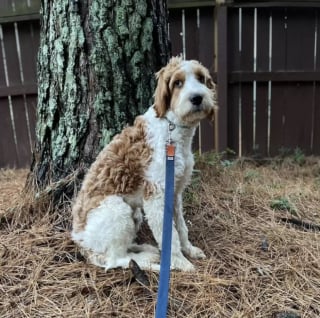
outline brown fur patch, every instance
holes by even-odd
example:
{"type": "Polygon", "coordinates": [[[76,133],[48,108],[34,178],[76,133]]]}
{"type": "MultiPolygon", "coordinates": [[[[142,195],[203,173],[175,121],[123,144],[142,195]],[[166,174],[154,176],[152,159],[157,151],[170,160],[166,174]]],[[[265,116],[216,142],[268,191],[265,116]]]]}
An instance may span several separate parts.
{"type": "Polygon", "coordinates": [[[177,69],[180,65],[182,61],[182,57],[174,57],[170,59],[169,63],[158,72],[157,71],[156,76],[158,83],[155,91],[154,98],[154,107],[158,118],[164,117],[168,109],[170,108],[171,94],[169,87],[169,82],[173,74],[177,69]]]}
{"type": "Polygon", "coordinates": [[[121,195],[132,194],[142,187],[144,182],[144,172],[151,159],[152,150],[146,142],[146,130],[145,123],[142,117],[137,117],[134,126],[125,128],[120,134],[115,136],[111,143],[106,146],[99,155],[87,174],[82,187],[73,208],[74,226],[76,231],[81,230],[85,225],[88,213],[92,209],[98,206],[103,199],[108,195],[118,194],[121,195]]]}
{"type": "Polygon", "coordinates": [[[178,100],[181,89],[183,87],[185,80],[185,73],[181,71],[176,71],[173,75],[169,83],[170,93],[171,91],[171,96],[170,107],[173,109],[176,104],[177,106],[177,100],[178,100]],[[176,84],[176,82],[182,83],[181,84],[181,86],[176,84]]]}
{"type": "Polygon", "coordinates": [[[157,189],[156,185],[145,180],[144,183],[143,187],[144,191],[143,195],[144,197],[144,199],[148,199],[154,195],[157,191],[157,189]]]}

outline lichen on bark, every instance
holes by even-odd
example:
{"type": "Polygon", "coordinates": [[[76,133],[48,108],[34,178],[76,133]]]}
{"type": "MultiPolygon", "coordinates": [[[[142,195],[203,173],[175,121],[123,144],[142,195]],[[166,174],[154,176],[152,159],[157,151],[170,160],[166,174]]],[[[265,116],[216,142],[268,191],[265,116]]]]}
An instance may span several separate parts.
{"type": "MultiPolygon", "coordinates": [[[[87,81],[88,73],[86,68],[79,68],[79,61],[84,60],[80,53],[84,51],[85,40],[80,16],[71,13],[68,0],[54,1],[44,0],[42,6],[42,28],[38,58],[38,87],[37,128],[36,132],[37,144],[34,152],[40,155],[39,162],[33,164],[55,167],[57,169],[70,168],[79,157],[79,141],[82,137],[87,125],[88,112],[78,110],[79,105],[84,103],[88,86],[87,81]]],[[[52,171],[47,179],[55,180],[60,178],[52,171]]],[[[36,179],[41,183],[42,174],[36,179]]]]}
{"type": "MultiPolygon", "coordinates": [[[[45,187],[48,183],[62,179],[74,171],[90,165],[104,145],[126,125],[131,124],[136,116],[144,111],[151,105],[155,82],[153,73],[167,61],[169,54],[167,38],[159,34],[159,13],[165,21],[165,1],[125,0],[118,1],[106,0],[85,0],[80,2],[78,12],[72,5],[72,1],[66,0],[53,1],[42,0],[41,39],[38,61],[38,78],[39,82],[37,116],[36,143],[30,178],[41,188],[45,187]]],[[[163,23],[161,32],[166,33],[167,24],[163,23]]]]}

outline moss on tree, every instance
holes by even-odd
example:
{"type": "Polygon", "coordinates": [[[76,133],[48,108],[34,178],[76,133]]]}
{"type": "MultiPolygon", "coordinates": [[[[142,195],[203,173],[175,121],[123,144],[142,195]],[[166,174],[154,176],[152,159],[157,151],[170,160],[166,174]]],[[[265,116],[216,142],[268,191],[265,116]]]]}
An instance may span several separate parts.
{"type": "Polygon", "coordinates": [[[103,146],[126,125],[131,123],[138,114],[144,112],[151,103],[155,83],[154,72],[168,60],[168,44],[166,36],[165,1],[124,0],[120,1],[92,0],[80,2],[79,12],[73,9],[71,0],[54,1],[42,0],[42,24],[39,57],[38,77],[39,85],[37,115],[36,144],[29,182],[29,186],[36,184],[42,189],[52,181],[57,181],[67,177],[74,171],[80,171],[89,166],[103,146]],[[159,19],[163,19],[162,28],[159,28],[159,19]]]}

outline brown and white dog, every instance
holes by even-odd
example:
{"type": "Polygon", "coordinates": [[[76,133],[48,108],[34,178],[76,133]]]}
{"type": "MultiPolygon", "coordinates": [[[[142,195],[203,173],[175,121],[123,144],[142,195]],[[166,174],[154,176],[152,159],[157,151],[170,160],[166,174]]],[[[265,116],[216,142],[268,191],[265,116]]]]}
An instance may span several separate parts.
{"type": "Polygon", "coordinates": [[[126,128],[111,141],[100,153],[88,172],[73,206],[73,224],[72,237],[91,263],[109,269],[118,267],[127,268],[132,258],[144,269],[159,270],[159,249],[161,249],[164,201],[165,167],[165,147],[168,136],[168,124],[173,124],[175,128],[171,133],[171,137],[176,147],[175,168],[175,197],[171,268],[190,271],[195,268],[185,255],[194,258],[205,258],[203,251],[190,243],[186,224],[183,216],[182,197],[183,191],[190,181],[194,163],[191,147],[193,137],[197,126],[204,117],[212,118],[216,107],[216,90],[208,70],[195,60],[186,61],[174,56],[156,75],[158,82],[155,94],[154,104],[142,115],[137,117],[133,126],[126,128]],[[134,242],[137,231],[142,221],[142,210],[159,247],[143,244],[139,245],[134,242]]]}

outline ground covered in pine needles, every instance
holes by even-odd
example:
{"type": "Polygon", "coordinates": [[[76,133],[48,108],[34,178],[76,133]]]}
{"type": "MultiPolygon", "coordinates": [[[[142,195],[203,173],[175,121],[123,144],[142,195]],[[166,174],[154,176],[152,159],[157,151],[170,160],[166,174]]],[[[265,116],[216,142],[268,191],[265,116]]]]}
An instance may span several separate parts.
{"type": "MultiPolygon", "coordinates": [[[[198,269],[193,273],[172,272],[169,317],[244,317],[283,318],[320,317],[320,158],[310,158],[299,160],[292,158],[273,160],[262,164],[250,160],[222,161],[215,155],[200,160],[192,183],[185,196],[186,217],[189,227],[191,241],[205,251],[208,259],[194,262],[198,269]]],[[[149,286],[142,286],[130,270],[119,269],[108,272],[86,263],[78,253],[69,236],[70,222],[70,211],[66,209],[50,213],[29,203],[29,211],[24,205],[26,200],[21,193],[27,175],[27,171],[0,170],[0,317],[129,317],[153,317],[159,274],[148,272],[149,286]]]]}

